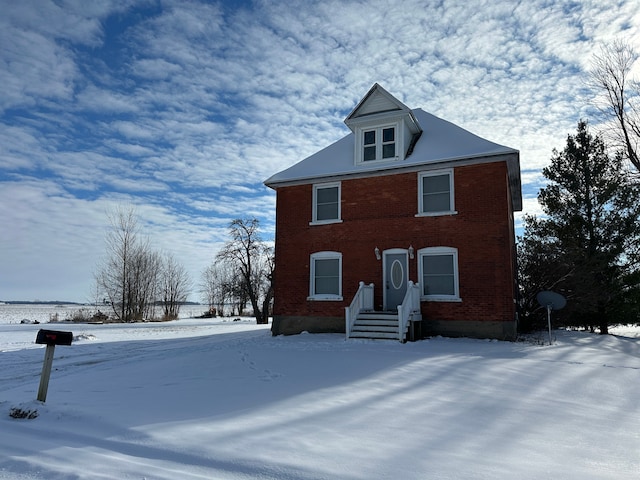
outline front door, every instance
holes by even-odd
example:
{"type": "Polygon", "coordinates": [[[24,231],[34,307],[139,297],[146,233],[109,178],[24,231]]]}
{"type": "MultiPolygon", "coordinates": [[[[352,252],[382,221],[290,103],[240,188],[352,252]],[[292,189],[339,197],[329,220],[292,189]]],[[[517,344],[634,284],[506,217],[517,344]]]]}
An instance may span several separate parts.
{"type": "Polygon", "coordinates": [[[396,311],[398,305],[402,304],[407,290],[408,274],[408,257],[406,252],[385,252],[384,259],[384,310],[396,311]]]}

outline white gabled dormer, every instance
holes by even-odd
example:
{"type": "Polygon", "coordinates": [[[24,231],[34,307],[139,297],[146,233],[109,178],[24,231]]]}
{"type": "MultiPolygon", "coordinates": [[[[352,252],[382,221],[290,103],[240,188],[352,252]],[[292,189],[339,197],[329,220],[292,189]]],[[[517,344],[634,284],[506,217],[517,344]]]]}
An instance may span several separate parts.
{"type": "Polygon", "coordinates": [[[355,145],[354,160],[356,165],[369,164],[373,162],[386,162],[401,161],[410,155],[411,151],[422,131],[415,117],[409,108],[376,83],[344,121],[345,123],[355,135],[355,145]]]}

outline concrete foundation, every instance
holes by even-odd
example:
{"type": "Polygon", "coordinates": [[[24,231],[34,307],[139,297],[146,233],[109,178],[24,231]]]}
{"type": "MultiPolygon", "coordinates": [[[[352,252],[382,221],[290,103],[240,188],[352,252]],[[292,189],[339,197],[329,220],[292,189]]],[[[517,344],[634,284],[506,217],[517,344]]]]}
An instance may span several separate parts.
{"type": "MultiPolygon", "coordinates": [[[[449,337],[488,338],[502,340],[516,340],[516,326],[515,322],[488,321],[422,320],[420,327],[420,337],[426,337],[439,335],[449,337]]],[[[293,335],[306,331],[310,333],[345,333],[345,321],[343,317],[298,316],[279,316],[274,316],[271,330],[273,335],[293,335]]]]}

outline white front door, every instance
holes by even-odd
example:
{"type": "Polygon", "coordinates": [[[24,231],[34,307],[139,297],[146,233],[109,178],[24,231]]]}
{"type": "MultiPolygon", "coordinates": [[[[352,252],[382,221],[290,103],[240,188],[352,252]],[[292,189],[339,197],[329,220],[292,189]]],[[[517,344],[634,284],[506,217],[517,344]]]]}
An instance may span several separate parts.
{"type": "Polygon", "coordinates": [[[408,256],[406,252],[398,249],[394,249],[384,253],[383,267],[384,273],[383,283],[384,287],[384,310],[397,311],[397,306],[402,303],[407,290],[408,276],[408,256]]]}

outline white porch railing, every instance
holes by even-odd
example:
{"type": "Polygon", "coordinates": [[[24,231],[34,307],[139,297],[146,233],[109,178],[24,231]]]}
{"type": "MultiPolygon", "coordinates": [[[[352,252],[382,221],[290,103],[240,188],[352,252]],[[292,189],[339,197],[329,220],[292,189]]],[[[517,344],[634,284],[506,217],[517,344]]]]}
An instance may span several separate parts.
{"type": "Polygon", "coordinates": [[[365,285],[363,281],[359,282],[359,287],[349,307],[345,307],[345,322],[346,338],[349,339],[352,326],[360,312],[366,310],[373,310],[374,294],[374,284],[365,285]]]}
{"type": "Polygon", "coordinates": [[[408,281],[407,291],[403,300],[402,304],[397,306],[398,316],[398,337],[400,342],[404,342],[406,339],[406,332],[408,323],[412,316],[420,313],[420,288],[418,283],[414,284],[412,281],[408,281]]]}

